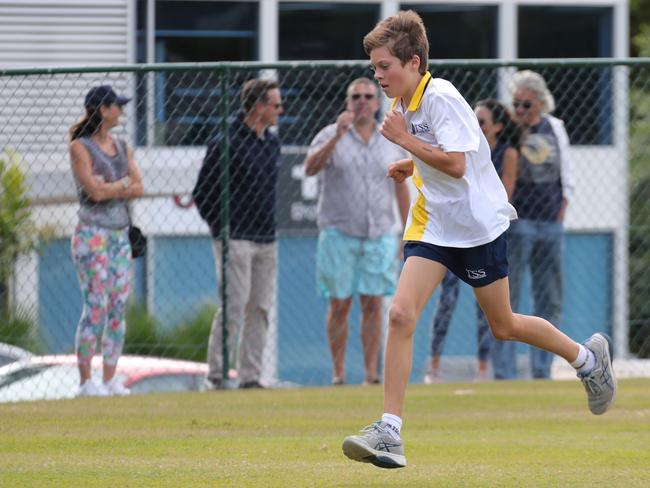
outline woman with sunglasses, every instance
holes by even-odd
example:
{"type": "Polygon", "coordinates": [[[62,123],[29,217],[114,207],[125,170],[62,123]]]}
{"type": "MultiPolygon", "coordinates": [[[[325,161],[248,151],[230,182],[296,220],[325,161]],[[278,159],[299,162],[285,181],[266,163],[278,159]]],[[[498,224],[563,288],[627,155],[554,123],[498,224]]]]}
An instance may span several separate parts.
{"type": "MultiPolygon", "coordinates": [[[[555,108],[555,102],[542,75],[527,69],[514,74],[510,87],[513,98],[514,119],[521,128],[521,155],[519,161],[519,170],[513,199],[519,218],[510,225],[508,258],[510,265],[510,295],[513,311],[517,308],[526,267],[530,267],[534,314],[558,325],[561,321],[563,284],[562,258],[564,229],[563,222],[567,206],[574,187],[568,157],[569,139],[562,121],[551,115],[555,108]]],[[[495,341],[493,354],[495,378],[509,379],[517,377],[515,343],[495,341]]],[[[549,378],[553,354],[531,346],[530,351],[531,377],[540,379],[549,378]]]]}
{"type": "MultiPolygon", "coordinates": [[[[476,102],[475,111],[481,129],[489,145],[492,157],[492,161],[504,185],[509,200],[511,201],[515,187],[519,157],[518,148],[518,129],[505,106],[493,98],[476,102]]],[[[459,294],[459,278],[448,270],[441,284],[441,292],[432,326],[431,355],[429,369],[423,380],[427,385],[440,382],[439,369],[444,343],[459,294]]],[[[488,375],[488,361],[493,340],[485,315],[477,304],[476,310],[477,320],[478,369],[476,376],[476,380],[486,380],[488,375]]]]}
{"type": "Polygon", "coordinates": [[[79,396],[127,395],[131,392],[119,382],[115,376],[118,361],[123,348],[126,330],[125,311],[131,282],[131,249],[128,233],[129,220],[128,201],[143,195],[143,188],[140,171],[133,155],[133,151],[126,142],[111,135],[110,130],[119,125],[124,107],[131,99],[118,95],[108,84],[91,88],[85,98],[85,117],[70,129],[70,153],[72,169],[79,196],[80,208],[78,213],[79,221],[71,241],[71,253],[77,272],[84,303],[76,334],[76,350],[80,379],[79,396]],[[103,357],[103,383],[93,382],[91,364],[99,340],[103,357]]]}

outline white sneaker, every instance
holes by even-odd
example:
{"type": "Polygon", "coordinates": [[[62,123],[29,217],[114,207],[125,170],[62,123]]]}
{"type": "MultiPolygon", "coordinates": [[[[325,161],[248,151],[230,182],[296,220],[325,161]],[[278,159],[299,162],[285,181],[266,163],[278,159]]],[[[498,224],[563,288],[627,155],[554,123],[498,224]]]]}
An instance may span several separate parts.
{"type": "Polygon", "coordinates": [[[105,388],[109,395],[122,396],[126,396],[131,394],[131,390],[127,388],[120,382],[114,377],[107,382],[103,383],[103,387],[105,388]]]}
{"type": "Polygon", "coordinates": [[[474,381],[477,382],[484,382],[489,381],[490,377],[489,379],[488,372],[486,371],[477,371],[475,378],[474,376],[474,381]]]}
{"type": "Polygon", "coordinates": [[[77,397],[103,397],[111,395],[103,384],[98,384],[91,380],[86,380],[80,387],[77,393],[77,397]]]}
{"type": "Polygon", "coordinates": [[[430,372],[426,374],[425,375],[423,379],[423,383],[428,385],[437,384],[442,384],[443,382],[442,378],[437,374],[434,374],[430,372]]]}

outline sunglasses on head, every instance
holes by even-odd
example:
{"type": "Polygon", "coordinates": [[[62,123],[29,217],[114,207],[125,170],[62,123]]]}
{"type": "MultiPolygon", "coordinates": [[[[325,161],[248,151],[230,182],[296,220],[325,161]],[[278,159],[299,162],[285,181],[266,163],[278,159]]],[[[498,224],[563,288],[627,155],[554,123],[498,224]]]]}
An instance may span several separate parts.
{"type": "Polygon", "coordinates": [[[353,100],[359,100],[363,97],[367,100],[371,100],[375,98],[375,95],[373,94],[363,94],[355,93],[357,94],[353,94],[349,97],[353,100]]]}
{"type": "Polygon", "coordinates": [[[530,109],[534,103],[528,100],[524,100],[526,101],[515,101],[514,100],[513,105],[515,109],[521,107],[526,110],[530,109]]]}

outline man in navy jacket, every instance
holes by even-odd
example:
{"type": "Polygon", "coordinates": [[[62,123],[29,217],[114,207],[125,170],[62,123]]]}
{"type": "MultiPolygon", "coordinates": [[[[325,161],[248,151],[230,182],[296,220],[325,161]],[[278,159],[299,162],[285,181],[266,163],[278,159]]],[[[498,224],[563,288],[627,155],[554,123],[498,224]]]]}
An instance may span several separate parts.
{"type": "MultiPolygon", "coordinates": [[[[283,111],[280,91],[276,83],[268,80],[254,79],[244,83],[241,94],[242,110],[230,121],[228,134],[219,134],[209,142],[206,155],[193,192],[193,197],[200,214],[209,226],[212,234],[217,276],[222,268],[222,232],[227,231],[230,237],[226,267],[227,279],[227,341],[229,359],[234,358],[237,347],[237,369],[241,388],[261,388],[260,380],[270,312],[275,295],[277,263],[275,197],[281,145],[277,136],[268,129],[276,124],[283,111]],[[222,185],[226,163],[229,170],[229,213],[228,226],[223,224],[224,201],[222,185]],[[226,141],[229,148],[229,158],[221,158],[226,141]]],[[[205,385],[212,390],[226,387],[227,371],[224,372],[221,307],[214,318],[208,346],[209,371],[205,385]]]]}

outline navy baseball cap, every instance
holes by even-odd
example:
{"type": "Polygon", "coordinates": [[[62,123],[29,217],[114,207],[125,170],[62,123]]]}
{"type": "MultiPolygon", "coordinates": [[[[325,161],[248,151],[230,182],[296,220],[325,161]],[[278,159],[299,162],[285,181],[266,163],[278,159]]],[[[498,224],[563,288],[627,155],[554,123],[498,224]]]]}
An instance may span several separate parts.
{"type": "Polygon", "coordinates": [[[128,103],[132,99],[123,96],[117,95],[113,89],[108,84],[91,88],[86,95],[84,105],[86,107],[92,106],[93,107],[106,106],[114,104],[122,106],[128,103]]]}

